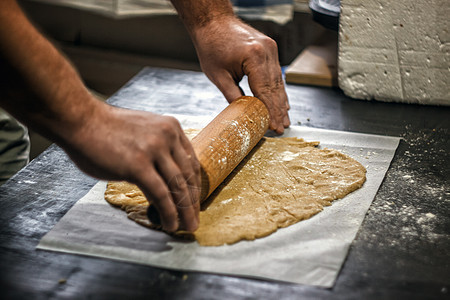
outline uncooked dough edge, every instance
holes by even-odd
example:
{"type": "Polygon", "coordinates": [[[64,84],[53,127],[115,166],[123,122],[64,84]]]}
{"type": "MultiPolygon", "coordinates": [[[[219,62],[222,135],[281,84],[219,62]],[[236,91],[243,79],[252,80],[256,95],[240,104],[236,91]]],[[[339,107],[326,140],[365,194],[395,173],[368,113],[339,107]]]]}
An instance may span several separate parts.
{"type": "MultiPolygon", "coordinates": [[[[146,215],[146,211],[148,203],[140,190],[134,185],[121,182],[110,182],[104,198],[111,204],[119,207],[127,213],[128,218],[143,226],[154,229],[156,228],[148,219],[146,215]],[[129,190],[124,195],[116,185],[122,186],[123,184],[128,185],[129,190]],[[130,200],[138,205],[124,205],[124,203],[130,200]],[[143,196],[144,202],[141,200],[143,196]]],[[[195,236],[198,243],[203,246],[218,246],[226,244],[233,244],[241,240],[253,240],[257,238],[265,237],[275,232],[280,228],[285,228],[315,215],[324,209],[316,206],[313,210],[304,214],[299,218],[288,218],[283,222],[272,222],[272,226],[266,228],[269,230],[259,231],[249,235],[245,233],[239,234],[234,233],[234,238],[226,238],[223,240],[218,240],[216,235],[213,239],[208,239],[208,235],[202,236],[198,230],[195,236]]],[[[340,195],[329,200],[324,201],[321,206],[329,206],[334,201],[342,198],[361,187],[364,183],[366,178],[364,174],[357,182],[353,182],[348,188],[341,191],[340,195]]],[[[337,151],[328,149],[316,149],[320,151],[329,151],[330,155],[337,155],[359,166],[360,171],[364,171],[365,175],[365,168],[355,160],[337,151]]],[[[292,144],[298,144],[300,140],[290,138],[285,143],[292,144]]],[[[192,239],[192,235],[187,235],[183,233],[180,237],[192,239]]],[[[319,143],[312,143],[311,145],[316,145],[319,143]]],[[[305,146],[309,146],[305,142],[305,146]]],[[[269,222],[264,224],[267,226],[269,222]]]]}
{"type": "MultiPolygon", "coordinates": [[[[323,206],[327,206],[331,205],[333,201],[343,198],[348,194],[361,187],[365,181],[365,168],[358,162],[350,157],[332,149],[319,149],[312,147],[298,139],[282,139],[275,139],[282,144],[288,144],[295,147],[301,146],[305,151],[309,149],[327,158],[333,159],[338,158],[347,162],[342,171],[349,173],[349,177],[354,177],[356,172],[359,179],[343,185],[344,187],[338,185],[337,193],[331,194],[321,201],[314,201],[309,204],[313,204],[312,208],[303,209],[300,214],[293,216],[289,210],[281,206],[290,216],[277,222],[271,222],[267,221],[261,226],[253,230],[247,230],[253,224],[248,224],[248,226],[242,226],[242,231],[238,234],[229,229],[229,225],[221,226],[217,224],[211,224],[209,223],[202,227],[195,233],[197,241],[203,246],[219,246],[225,244],[233,244],[241,240],[253,240],[256,238],[264,237],[269,235],[281,228],[289,226],[311,217],[323,210],[323,206]],[[222,228],[221,232],[214,231],[218,227],[222,228]],[[347,168],[348,164],[352,168],[347,168]]],[[[250,205],[248,209],[250,216],[252,213],[250,205]]],[[[234,222],[239,225],[239,219],[234,222]]],[[[273,151],[278,154],[281,151],[273,151]]],[[[325,170],[324,174],[330,170],[325,170]]],[[[332,171],[330,176],[334,175],[332,171]]],[[[204,220],[201,219],[201,225],[204,220]]],[[[286,145],[281,146],[286,148],[286,145]]],[[[231,230],[234,224],[231,225],[231,230]]]]}

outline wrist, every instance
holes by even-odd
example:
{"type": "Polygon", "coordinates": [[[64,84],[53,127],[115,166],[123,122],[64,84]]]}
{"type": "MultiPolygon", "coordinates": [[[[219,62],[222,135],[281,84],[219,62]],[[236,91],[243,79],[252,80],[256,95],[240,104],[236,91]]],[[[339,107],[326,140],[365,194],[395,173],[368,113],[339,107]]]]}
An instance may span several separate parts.
{"type": "Polygon", "coordinates": [[[101,101],[89,93],[83,101],[79,101],[83,104],[74,109],[67,114],[67,119],[61,121],[62,131],[61,129],[57,131],[59,143],[64,148],[68,147],[71,148],[79,148],[82,144],[89,143],[96,143],[91,137],[95,136],[96,128],[108,123],[109,115],[111,115],[111,106],[101,101]]]}
{"type": "Polygon", "coordinates": [[[209,40],[212,38],[217,39],[221,39],[226,38],[231,35],[235,33],[234,29],[240,26],[236,26],[243,23],[240,19],[234,15],[224,15],[216,17],[203,26],[196,26],[192,28],[189,32],[194,43],[194,44],[202,40],[209,40]]]}
{"type": "Polygon", "coordinates": [[[208,26],[212,23],[216,23],[231,18],[235,18],[233,8],[231,2],[228,0],[215,0],[217,1],[203,0],[190,1],[180,0],[171,0],[171,1],[178,13],[186,28],[191,35],[199,29],[208,26]]]}

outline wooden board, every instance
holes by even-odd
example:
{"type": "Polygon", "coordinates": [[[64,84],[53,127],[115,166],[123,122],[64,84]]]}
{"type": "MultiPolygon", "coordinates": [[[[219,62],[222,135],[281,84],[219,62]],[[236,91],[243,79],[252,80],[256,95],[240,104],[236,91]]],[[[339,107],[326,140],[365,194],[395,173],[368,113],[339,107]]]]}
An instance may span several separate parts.
{"type": "Polygon", "coordinates": [[[290,83],[311,85],[326,86],[328,87],[337,86],[337,32],[327,30],[315,43],[305,48],[286,70],[286,82],[290,83]]]}

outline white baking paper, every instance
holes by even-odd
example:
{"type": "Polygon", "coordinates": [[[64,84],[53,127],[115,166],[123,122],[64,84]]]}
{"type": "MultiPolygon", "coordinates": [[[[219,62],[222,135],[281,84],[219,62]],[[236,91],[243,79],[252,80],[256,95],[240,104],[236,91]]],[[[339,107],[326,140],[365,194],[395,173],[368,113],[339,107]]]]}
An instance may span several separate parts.
{"type": "MultiPolygon", "coordinates": [[[[337,149],[362,163],[367,169],[367,179],[362,188],[333,203],[318,214],[309,219],[279,230],[271,235],[254,241],[242,241],[235,244],[216,247],[201,247],[195,242],[179,241],[163,233],[145,228],[128,219],[123,211],[110,205],[104,200],[105,182],[99,182],[81,199],[73,207],[39,243],[38,248],[107,258],[178,270],[207,272],[327,287],[332,287],[344,262],[350,246],[379,187],[389,166],[399,142],[399,138],[293,126],[283,135],[301,137],[308,141],[321,141],[321,147],[337,149]]],[[[176,116],[185,128],[199,128],[209,122],[208,118],[176,116]]]]}

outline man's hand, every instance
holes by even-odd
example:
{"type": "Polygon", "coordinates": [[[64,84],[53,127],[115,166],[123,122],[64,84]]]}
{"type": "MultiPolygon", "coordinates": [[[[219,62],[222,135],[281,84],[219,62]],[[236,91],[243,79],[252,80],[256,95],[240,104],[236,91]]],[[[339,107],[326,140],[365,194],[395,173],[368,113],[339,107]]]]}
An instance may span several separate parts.
{"type": "Polygon", "coordinates": [[[190,231],[194,231],[198,228],[200,172],[200,165],[197,160],[191,144],[185,135],[176,119],[149,113],[115,108],[102,103],[89,121],[75,133],[66,150],[74,162],[85,172],[95,177],[113,180],[125,180],[137,184],[148,199],[152,201],[159,213],[164,230],[171,232],[180,229],[190,231]]]}
{"type": "Polygon", "coordinates": [[[254,96],[266,104],[270,114],[270,128],[280,134],[290,125],[288,114],[289,106],[278,58],[277,45],[273,40],[235,18],[227,18],[199,29],[196,35],[195,43],[202,69],[211,81],[219,88],[226,98],[230,102],[241,96],[242,92],[238,85],[244,75],[248,76],[249,85],[254,96]]]}
{"type": "Polygon", "coordinates": [[[198,54],[202,69],[211,81],[219,88],[226,98],[230,102],[242,95],[239,83],[244,75],[248,76],[249,84],[253,94],[267,105],[271,119],[270,128],[280,134],[290,125],[288,113],[289,106],[278,58],[277,45],[273,40],[239,20],[234,14],[228,0],[209,1],[205,0],[192,1],[172,0],[188,30],[192,38],[198,54]]]}

